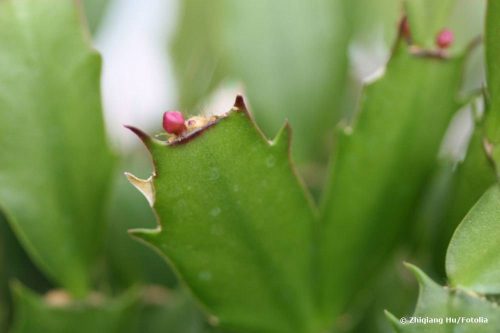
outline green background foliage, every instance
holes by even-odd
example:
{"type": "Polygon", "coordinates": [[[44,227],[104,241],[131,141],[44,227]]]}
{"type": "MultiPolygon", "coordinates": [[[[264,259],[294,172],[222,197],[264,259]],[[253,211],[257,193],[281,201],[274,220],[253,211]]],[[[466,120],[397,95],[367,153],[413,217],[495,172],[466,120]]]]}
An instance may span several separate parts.
{"type": "Polygon", "coordinates": [[[274,332],[318,333],[323,332],[499,332],[498,295],[500,291],[498,155],[499,132],[500,6],[497,1],[435,0],[231,1],[180,0],[177,26],[168,46],[176,77],[179,108],[187,114],[201,114],[218,91],[236,85],[246,97],[237,97],[235,105],[207,126],[166,141],[142,129],[128,126],[144,143],[115,153],[108,145],[101,103],[102,60],[91,44],[112,6],[108,1],[0,0],[0,332],[274,332]],[[486,317],[488,324],[402,325],[402,317],[486,317]],[[124,170],[146,178],[152,206],[125,181],[124,170]],[[435,44],[436,34],[449,27],[457,39],[449,50],[438,50],[435,44]],[[404,15],[408,17],[410,36],[401,36],[398,26],[404,15]],[[484,33],[482,45],[477,37],[484,33]]]}
{"type": "Polygon", "coordinates": [[[66,1],[56,4],[50,1],[5,1],[0,4],[0,42],[2,46],[0,53],[0,79],[2,83],[0,90],[0,143],[2,150],[0,157],[0,205],[9,222],[28,252],[46,273],[76,296],[84,296],[90,287],[90,270],[99,250],[104,228],[103,215],[113,158],[107,146],[101,112],[99,81],[101,62],[100,57],[90,49],[88,37],[81,27],[81,16],[76,7],[70,2],[66,1]]]}

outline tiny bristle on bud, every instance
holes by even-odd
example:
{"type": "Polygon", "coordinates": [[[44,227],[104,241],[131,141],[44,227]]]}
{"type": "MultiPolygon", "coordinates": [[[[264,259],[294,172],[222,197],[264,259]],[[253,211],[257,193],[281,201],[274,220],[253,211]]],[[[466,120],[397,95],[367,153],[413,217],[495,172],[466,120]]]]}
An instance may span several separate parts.
{"type": "Polygon", "coordinates": [[[447,48],[451,46],[454,40],[454,35],[452,31],[448,29],[442,29],[438,34],[436,38],[436,44],[439,48],[443,49],[447,48]]]}
{"type": "Polygon", "coordinates": [[[165,131],[171,134],[179,135],[186,130],[186,127],[184,121],[185,121],[184,117],[181,112],[175,111],[168,111],[163,114],[163,127],[165,131]]]}

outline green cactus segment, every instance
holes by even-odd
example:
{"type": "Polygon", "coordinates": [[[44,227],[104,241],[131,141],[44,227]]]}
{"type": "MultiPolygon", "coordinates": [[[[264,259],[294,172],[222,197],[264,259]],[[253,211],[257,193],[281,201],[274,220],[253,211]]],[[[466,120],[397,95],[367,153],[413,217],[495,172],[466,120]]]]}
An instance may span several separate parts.
{"type": "Polygon", "coordinates": [[[452,285],[469,289],[480,293],[491,294],[500,294],[500,253],[499,249],[500,231],[500,189],[497,185],[493,185],[481,198],[466,216],[455,232],[450,243],[447,254],[446,267],[447,273],[452,285]]]}
{"type": "Polygon", "coordinates": [[[415,45],[427,49],[436,49],[435,42],[437,34],[444,28],[445,28],[456,0],[441,0],[437,1],[433,0],[405,0],[405,9],[411,29],[412,40],[415,45]]]}
{"type": "Polygon", "coordinates": [[[489,0],[487,5],[486,18],[485,41],[486,68],[487,86],[487,91],[486,98],[487,102],[486,119],[486,133],[488,152],[490,156],[495,162],[497,169],[497,174],[499,174],[498,165],[500,162],[500,150],[498,146],[500,143],[500,62],[497,60],[500,59],[500,46],[498,42],[500,38],[500,1],[489,0]]]}
{"type": "Polygon", "coordinates": [[[99,29],[102,22],[107,10],[109,6],[110,0],[83,0],[82,3],[85,11],[85,15],[87,19],[89,29],[94,36],[99,29]]]}
{"type": "Polygon", "coordinates": [[[11,320],[12,310],[12,296],[9,289],[9,281],[20,281],[34,289],[39,290],[45,290],[51,288],[50,284],[39,270],[34,265],[16,238],[6,220],[0,215],[0,332],[6,332],[11,320]]]}
{"type": "Polygon", "coordinates": [[[13,289],[15,308],[15,315],[11,333],[49,332],[54,333],[124,333],[129,332],[130,324],[133,322],[137,304],[135,292],[130,292],[114,300],[104,300],[97,296],[78,301],[66,299],[63,294],[41,297],[20,284],[14,284],[13,289]]]}
{"type": "Polygon", "coordinates": [[[80,14],[74,1],[40,0],[0,1],[0,205],[17,236],[36,262],[52,279],[75,295],[80,296],[85,294],[89,284],[89,269],[97,254],[104,224],[102,219],[103,207],[113,159],[106,142],[101,111],[99,85],[101,61],[99,56],[89,48],[86,32],[81,30],[80,14]]]}
{"type": "MultiPolygon", "coordinates": [[[[500,239],[500,217],[497,212],[500,205],[500,189],[495,184],[483,195],[472,209],[466,216],[455,232],[448,248],[446,263],[446,270],[450,280],[453,285],[488,294],[500,294],[500,256],[498,252],[498,239],[500,239]]],[[[490,159],[494,161],[498,173],[498,162],[500,158],[497,147],[500,142],[500,68],[497,61],[500,51],[497,41],[500,34],[500,27],[498,19],[500,15],[500,4],[496,1],[488,1],[485,38],[488,89],[486,97],[487,103],[486,115],[484,123],[486,137],[482,143],[490,159]]],[[[470,176],[478,181],[485,178],[485,171],[470,176]]],[[[477,158],[483,165],[487,163],[482,159],[477,158]]],[[[489,182],[494,177],[488,176],[489,182]]],[[[483,187],[485,182],[481,181],[483,187]]],[[[474,188],[470,189],[477,192],[474,188]]]]}
{"type": "Polygon", "coordinates": [[[331,315],[331,311],[340,310],[358,288],[366,282],[366,276],[373,276],[376,268],[399,236],[411,229],[405,221],[409,221],[420,192],[433,170],[440,144],[451,117],[459,107],[455,99],[460,86],[463,57],[446,60],[415,56],[409,53],[406,46],[399,42],[382,78],[366,87],[362,96],[359,116],[353,127],[346,127],[339,135],[331,167],[330,180],[323,204],[323,228],[320,255],[323,280],[323,303],[327,308],[326,316],[331,315]]]}
{"type": "Polygon", "coordinates": [[[460,289],[451,289],[439,286],[415,266],[408,265],[418,280],[420,287],[419,297],[415,311],[413,315],[398,318],[388,312],[386,314],[396,332],[401,333],[446,333],[450,332],[473,333],[495,333],[500,331],[500,306],[483,298],[460,289]],[[421,320],[420,323],[412,323],[411,320],[421,320]],[[402,321],[407,322],[402,325],[402,321]]]}
{"type": "Polygon", "coordinates": [[[434,238],[436,237],[435,249],[431,250],[434,255],[435,268],[444,273],[444,258],[448,244],[456,228],[471,208],[479,199],[496,181],[495,171],[485,152],[483,141],[484,137],[484,127],[483,120],[476,124],[469,144],[465,158],[455,169],[453,173],[453,184],[447,194],[447,198],[449,203],[443,218],[443,206],[439,207],[441,214],[441,219],[436,221],[436,225],[442,225],[443,229],[440,233],[432,232],[434,238]]]}
{"type": "MultiPolygon", "coordinates": [[[[455,186],[452,194],[453,198],[449,213],[447,218],[448,222],[447,228],[452,232],[470,209],[475,204],[488,188],[490,188],[496,181],[495,172],[485,152],[485,148],[483,143],[484,135],[484,126],[482,122],[476,125],[468,146],[467,153],[464,161],[459,164],[455,176],[455,186]]],[[[451,237],[451,232],[446,234],[451,237]]]]}
{"type": "Polygon", "coordinates": [[[315,213],[310,201],[295,174],[289,158],[290,129],[286,125],[273,142],[266,141],[252,122],[239,98],[234,110],[214,124],[172,144],[161,143],[136,129],[132,129],[145,143],[152,155],[156,173],[153,178],[154,206],[160,226],[157,230],[136,230],[131,233],[152,245],[169,259],[192,292],[222,326],[242,332],[311,332],[313,304],[311,254],[315,213]]]}

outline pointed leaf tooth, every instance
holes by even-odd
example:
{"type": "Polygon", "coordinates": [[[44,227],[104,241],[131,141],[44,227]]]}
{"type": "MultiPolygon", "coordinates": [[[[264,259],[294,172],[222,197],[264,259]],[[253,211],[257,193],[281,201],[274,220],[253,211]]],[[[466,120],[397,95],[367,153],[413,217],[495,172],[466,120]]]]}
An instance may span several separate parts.
{"type": "Polygon", "coordinates": [[[421,287],[434,286],[439,286],[426,275],[421,269],[414,265],[406,262],[404,264],[407,269],[411,271],[421,287]]]}
{"type": "Polygon", "coordinates": [[[292,134],[292,130],[288,120],[287,120],[279,131],[275,137],[271,142],[271,145],[281,150],[282,149],[286,151],[290,151],[290,147],[292,134]]]}
{"type": "Polygon", "coordinates": [[[130,130],[140,138],[142,142],[148,146],[151,139],[151,137],[147,134],[141,130],[133,126],[128,125],[124,125],[124,127],[130,130]]]}
{"type": "Polygon", "coordinates": [[[125,175],[130,183],[144,195],[148,202],[151,207],[153,207],[155,200],[155,195],[152,176],[145,180],[141,179],[130,173],[126,172],[125,171],[125,175]]]}
{"type": "Polygon", "coordinates": [[[142,241],[149,245],[154,245],[155,247],[158,243],[157,241],[158,237],[161,233],[161,229],[162,228],[158,227],[154,229],[146,229],[142,228],[138,229],[129,229],[128,231],[129,235],[142,241]]]}
{"type": "Polygon", "coordinates": [[[400,320],[396,317],[390,312],[388,310],[384,310],[384,313],[386,317],[390,323],[395,332],[399,333],[401,332],[400,325],[400,320]]]}
{"type": "Polygon", "coordinates": [[[149,150],[153,145],[157,145],[164,146],[168,144],[164,141],[159,140],[153,137],[152,137],[140,129],[133,126],[128,125],[124,125],[124,127],[128,129],[134,133],[144,144],[149,150]]]}
{"type": "Polygon", "coordinates": [[[243,96],[240,94],[238,94],[235,99],[234,106],[233,104],[233,109],[241,111],[247,111],[247,109],[243,96]]]}

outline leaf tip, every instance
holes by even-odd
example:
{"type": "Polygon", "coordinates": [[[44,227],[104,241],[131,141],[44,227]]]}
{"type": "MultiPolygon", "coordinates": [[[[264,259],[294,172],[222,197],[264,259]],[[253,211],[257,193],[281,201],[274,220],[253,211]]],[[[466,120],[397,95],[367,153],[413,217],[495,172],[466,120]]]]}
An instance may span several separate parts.
{"type": "Polygon", "coordinates": [[[435,284],[421,269],[414,265],[410,263],[406,262],[403,262],[404,266],[409,270],[410,270],[415,277],[421,287],[429,286],[435,284]]]}
{"type": "Polygon", "coordinates": [[[385,316],[391,325],[395,332],[400,332],[400,320],[396,317],[390,312],[388,310],[384,310],[384,312],[385,316]]]}
{"type": "Polygon", "coordinates": [[[128,129],[134,133],[146,146],[150,146],[151,142],[152,142],[152,138],[147,134],[143,131],[133,126],[129,125],[124,125],[124,127],[128,129]]]}
{"type": "Polygon", "coordinates": [[[271,145],[274,146],[284,147],[285,151],[289,151],[291,143],[292,131],[292,129],[288,120],[286,120],[284,124],[278,132],[274,139],[271,141],[271,145]]]}
{"type": "Polygon", "coordinates": [[[152,180],[152,176],[145,180],[139,178],[132,174],[128,172],[123,173],[127,178],[128,181],[138,190],[142,193],[147,200],[150,206],[153,207],[155,200],[155,194],[152,180]]]}
{"type": "Polygon", "coordinates": [[[235,101],[233,105],[233,109],[239,111],[246,111],[247,109],[244,99],[244,97],[240,94],[238,94],[235,99],[235,101]]]}
{"type": "Polygon", "coordinates": [[[405,261],[404,260],[403,265],[414,274],[417,279],[420,279],[421,275],[423,275],[423,272],[415,265],[405,261]]]}

